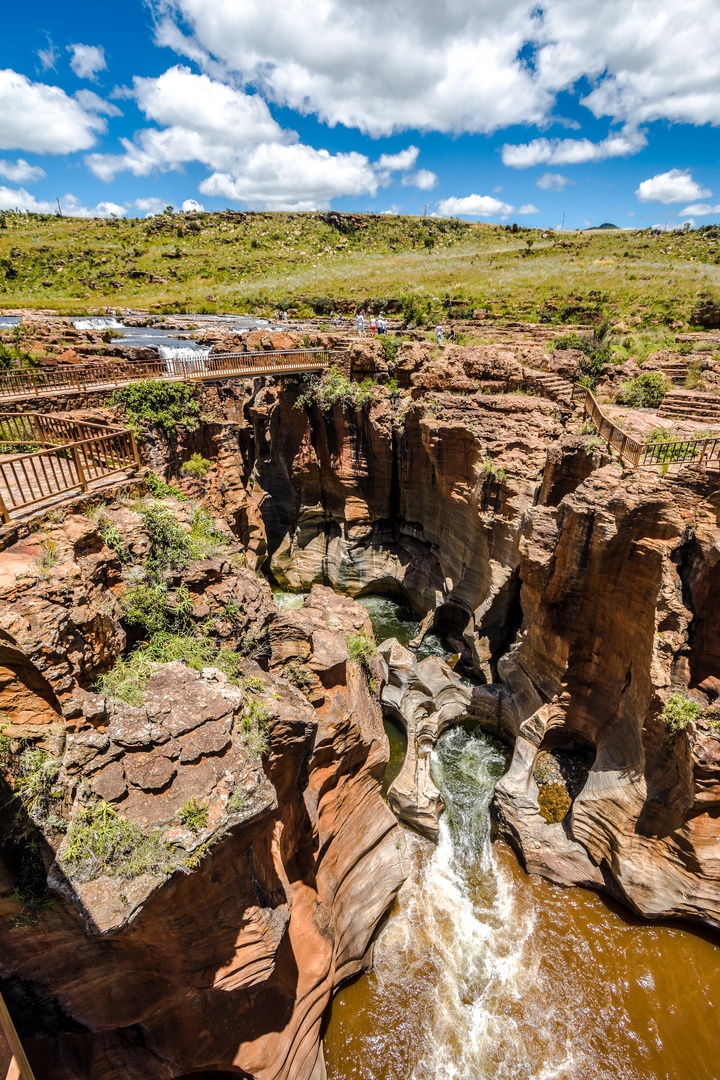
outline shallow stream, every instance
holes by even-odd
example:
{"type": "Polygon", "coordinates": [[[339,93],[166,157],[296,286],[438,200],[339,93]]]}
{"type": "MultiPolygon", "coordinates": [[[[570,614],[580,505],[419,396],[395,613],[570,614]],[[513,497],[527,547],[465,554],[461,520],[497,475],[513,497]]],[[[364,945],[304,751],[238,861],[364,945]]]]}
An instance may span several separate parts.
{"type": "MultiPolygon", "coordinates": [[[[460,726],[443,735],[433,753],[433,777],[447,805],[437,846],[406,830],[409,874],[376,945],[374,969],[345,986],[335,997],[324,1038],[328,1080],[718,1080],[720,1076],[720,939],[680,924],[648,925],[608,899],[583,889],[564,889],[525,874],[506,845],[490,842],[489,809],[495,784],[507,765],[507,750],[473,726],[460,726]]],[[[388,599],[364,598],[379,642],[396,635],[404,644],[418,633],[413,614],[388,599]]],[[[391,774],[401,765],[405,739],[387,722],[391,745],[391,774]]],[[[424,648],[443,654],[442,643],[426,641],[424,648]]]]}

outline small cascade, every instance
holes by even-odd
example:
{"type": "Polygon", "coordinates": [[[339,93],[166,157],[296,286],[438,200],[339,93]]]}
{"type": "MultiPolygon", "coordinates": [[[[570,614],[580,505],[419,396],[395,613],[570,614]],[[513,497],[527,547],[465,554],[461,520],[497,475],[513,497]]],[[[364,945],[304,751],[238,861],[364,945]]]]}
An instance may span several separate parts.
{"type": "Polygon", "coordinates": [[[158,345],[158,351],[160,358],[166,361],[166,370],[171,374],[176,372],[180,373],[180,367],[175,361],[182,361],[182,371],[200,372],[204,370],[210,353],[210,348],[186,344],[181,346],[158,345]]]}
{"type": "Polygon", "coordinates": [[[115,317],[86,317],[72,320],[75,329],[82,330],[98,330],[109,329],[124,330],[124,324],[115,317]]]}

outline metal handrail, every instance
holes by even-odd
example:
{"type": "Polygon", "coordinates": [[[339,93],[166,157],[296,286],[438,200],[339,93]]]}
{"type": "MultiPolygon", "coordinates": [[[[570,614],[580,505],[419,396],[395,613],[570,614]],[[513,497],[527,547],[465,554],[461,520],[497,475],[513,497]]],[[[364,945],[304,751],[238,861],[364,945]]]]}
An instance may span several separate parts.
{"type": "Polygon", "coordinates": [[[281,374],[288,371],[302,371],[324,369],[330,365],[328,349],[298,349],[290,350],[204,354],[193,357],[176,357],[150,362],[133,363],[125,361],[87,365],[73,365],[58,370],[37,372],[10,372],[0,375],[0,398],[15,398],[25,393],[36,396],[71,390],[83,392],[96,388],[119,387],[138,380],[148,379],[202,381],[216,378],[257,374],[281,374]]]}
{"type": "Polygon", "coordinates": [[[576,385],[573,391],[573,399],[584,394],[584,411],[594,423],[599,435],[625,459],[635,469],[691,461],[699,465],[708,463],[714,456],[720,458],[720,435],[693,439],[678,439],[654,443],[643,443],[634,438],[617,425],[606,416],[589,388],[576,385]]]}

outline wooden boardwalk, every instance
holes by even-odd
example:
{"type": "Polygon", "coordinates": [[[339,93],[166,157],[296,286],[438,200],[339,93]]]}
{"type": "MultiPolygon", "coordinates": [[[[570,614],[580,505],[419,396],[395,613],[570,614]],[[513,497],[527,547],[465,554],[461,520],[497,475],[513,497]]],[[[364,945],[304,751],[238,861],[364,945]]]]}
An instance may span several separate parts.
{"type": "Polygon", "coordinates": [[[129,428],[79,422],[56,415],[0,413],[0,443],[41,447],[30,452],[0,456],[0,515],[5,523],[31,508],[81,490],[87,492],[111,476],[133,474],[139,469],[140,463],[133,433],[129,428]]]}
{"type": "Polygon", "coordinates": [[[0,401],[7,403],[25,401],[29,398],[43,399],[92,391],[112,390],[129,385],[135,381],[151,379],[172,382],[200,382],[321,371],[329,367],[332,355],[326,350],[318,349],[247,353],[232,353],[193,357],[173,358],[147,363],[111,362],[92,365],[76,365],[39,372],[13,371],[0,375],[0,401]]]}

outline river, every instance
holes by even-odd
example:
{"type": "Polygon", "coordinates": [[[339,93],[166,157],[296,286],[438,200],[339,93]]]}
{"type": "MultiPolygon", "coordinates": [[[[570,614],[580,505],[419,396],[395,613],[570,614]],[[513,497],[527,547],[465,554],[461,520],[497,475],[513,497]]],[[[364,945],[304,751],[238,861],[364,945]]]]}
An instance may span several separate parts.
{"type": "MultiPolygon", "coordinates": [[[[495,783],[507,765],[507,750],[474,727],[459,726],[444,734],[433,753],[433,777],[447,804],[437,846],[406,830],[409,876],[376,943],[374,969],[343,987],[334,999],[324,1035],[328,1080],[718,1080],[720,1076],[720,954],[717,937],[681,924],[646,924],[609,899],[584,889],[564,889],[523,872],[510,848],[490,841],[489,810],[495,783]]],[[[412,614],[386,599],[364,598],[379,642],[392,635],[406,642],[418,631],[412,614]]],[[[403,738],[386,722],[391,741],[390,778],[402,762],[403,738]]],[[[443,652],[437,638],[424,648],[443,652]]]]}

